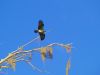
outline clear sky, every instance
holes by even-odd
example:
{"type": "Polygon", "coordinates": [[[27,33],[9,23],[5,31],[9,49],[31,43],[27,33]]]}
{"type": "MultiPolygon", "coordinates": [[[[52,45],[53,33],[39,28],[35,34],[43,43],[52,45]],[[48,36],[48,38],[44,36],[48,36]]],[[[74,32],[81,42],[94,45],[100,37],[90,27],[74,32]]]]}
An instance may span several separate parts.
{"type": "MultiPolygon", "coordinates": [[[[35,28],[36,29],[39,18],[43,20],[45,25],[45,29],[48,31],[46,35],[46,38],[42,43],[38,41],[35,42],[30,46],[26,49],[33,48],[44,46],[50,43],[56,42],[63,43],[68,43],[72,42],[74,47],[72,50],[71,67],[69,75],[100,75],[100,27],[100,0],[0,0],[0,59],[3,58],[8,55],[8,53],[13,51],[13,50],[17,49],[17,47],[22,45],[27,42],[33,38],[37,37],[38,35],[33,32],[35,28]]],[[[8,74],[4,74],[7,75],[65,75],[66,60],[68,59],[67,53],[66,53],[65,49],[57,46],[58,47],[54,47],[54,56],[53,60],[47,60],[44,64],[41,59],[41,58],[38,53],[33,53],[33,59],[32,63],[38,67],[44,70],[46,70],[50,72],[49,74],[45,73],[40,73],[36,71],[32,70],[30,66],[23,62],[19,63],[17,63],[16,71],[14,73],[12,70],[8,70],[8,74]]]]}

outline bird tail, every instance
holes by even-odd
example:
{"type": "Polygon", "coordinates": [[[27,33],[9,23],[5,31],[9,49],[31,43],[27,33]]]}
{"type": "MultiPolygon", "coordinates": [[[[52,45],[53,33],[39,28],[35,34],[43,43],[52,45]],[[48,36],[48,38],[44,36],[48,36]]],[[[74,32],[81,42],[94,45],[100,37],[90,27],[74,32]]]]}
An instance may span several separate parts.
{"type": "Polygon", "coordinates": [[[37,31],[39,30],[34,30],[35,33],[39,32],[37,31]]]}

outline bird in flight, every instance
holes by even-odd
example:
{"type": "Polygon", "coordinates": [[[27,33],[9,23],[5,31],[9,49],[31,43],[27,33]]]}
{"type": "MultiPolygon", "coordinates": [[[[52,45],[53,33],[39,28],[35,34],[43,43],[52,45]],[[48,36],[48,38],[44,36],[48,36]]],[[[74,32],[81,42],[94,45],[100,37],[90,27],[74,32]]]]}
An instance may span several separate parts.
{"type": "Polygon", "coordinates": [[[41,40],[44,40],[45,38],[45,33],[46,31],[44,29],[44,24],[42,20],[39,20],[38,25],[38,29],[36,30],[34,30],[34,32],[39,34],[41,40]]]}

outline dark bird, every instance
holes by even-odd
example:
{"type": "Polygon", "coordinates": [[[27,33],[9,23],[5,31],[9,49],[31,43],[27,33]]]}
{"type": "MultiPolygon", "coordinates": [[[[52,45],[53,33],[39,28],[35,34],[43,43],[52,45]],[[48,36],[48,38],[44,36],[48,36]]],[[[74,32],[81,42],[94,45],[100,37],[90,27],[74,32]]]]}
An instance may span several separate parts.
{"type": "Polygon", "coordinates": [[[34,32],[39,34],[41,40],[44,40],[45,38],[45,33],[46,31],[44,29],[44,24],[42,20],[39,20],[38,25],[38,29],[36,30],[34,30],[34,32]]]}

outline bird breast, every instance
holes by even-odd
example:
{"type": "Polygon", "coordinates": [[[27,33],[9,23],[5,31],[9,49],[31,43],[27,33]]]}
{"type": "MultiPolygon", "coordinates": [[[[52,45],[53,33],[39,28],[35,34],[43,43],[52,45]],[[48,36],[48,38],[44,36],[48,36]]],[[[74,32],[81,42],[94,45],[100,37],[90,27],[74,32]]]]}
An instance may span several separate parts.
{"type": "Polygon", "coordinates": [[[42,30],[38,30],[39,33],[40,31],[40,33],[44,31],[42,30]]]}

